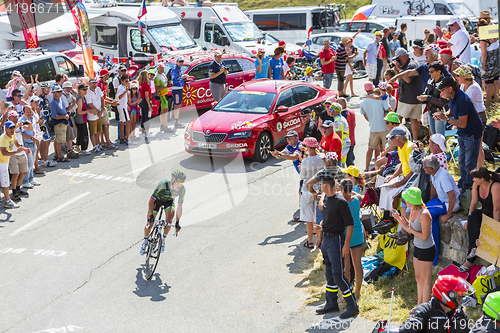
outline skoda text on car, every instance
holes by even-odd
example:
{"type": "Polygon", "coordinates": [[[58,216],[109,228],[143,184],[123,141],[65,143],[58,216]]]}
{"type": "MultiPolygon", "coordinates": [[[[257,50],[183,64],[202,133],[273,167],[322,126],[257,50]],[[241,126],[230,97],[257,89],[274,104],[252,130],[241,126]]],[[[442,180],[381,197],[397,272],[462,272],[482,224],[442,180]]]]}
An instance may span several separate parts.
{"type": "MultiPolygon", "coordinates": [[[[183,91],[183,99],[181,107],[181,111],[196,109],[209,109],[213,100],[211,92],[209,88],[209,80],[208,67],[214,58],[212,52],[202,52],[184,56],[184,64],[181,69],[181,72],[188,74],[183,91]]],[[[254,60],[242,54],[231,54],[230,53],[222,55],[222,62],[228,70],[228,74],[226,80],[228,91],[236,87],[245,82],[252,81],[255,77],[255,69],[254,60]]],[[[165,74],[176,64],[176,58],[172,57],[171,59],[167,59],[165,63],[165,74]]]]}
{"type": "Polygon", "coordinates": [[[323,110],[323,101],[332,96],[336,97],[336,92],[311,84],[301,81],[293,81],[260,79],[243,84],[229,92],[216,106],[188,124],[185,134],[185,149],[188,153],[207,156],[223,156],[234,157],[240,155],[245,158],[253,158],[257,161],[264,162],[269,158],[270,152],[274,147],[282,146],[286,143],[285,136],[289,130],[296,130],[300,137],[303,133],[304,125],[300,117],[300,110],[304,107],[310,107],[317,114],[323,110]]]}

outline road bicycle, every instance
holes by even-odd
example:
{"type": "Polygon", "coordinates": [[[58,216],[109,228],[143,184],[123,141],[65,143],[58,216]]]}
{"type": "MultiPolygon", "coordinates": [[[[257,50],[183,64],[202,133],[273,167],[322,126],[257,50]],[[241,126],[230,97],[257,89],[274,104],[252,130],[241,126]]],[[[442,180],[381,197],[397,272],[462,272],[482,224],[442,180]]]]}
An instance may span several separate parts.
{"type": "MultiPolygon", "coordinates": [[[[174,224],[166,223],[166,221],[161,219],[162,215],[164,211],[164,207],[162,205],[159,210],[159,217],[155,221],[154,225],[147,239],[147,243],[145,265],[145,276],[148,281],[153,275],[156,269],[160,256],[161,252],[162,242],[163,229],[166,227],[172,227],[176,228],[174,224]]],[[[178,235],[178,231],[174,231],[174,236],[178,235]]]]}

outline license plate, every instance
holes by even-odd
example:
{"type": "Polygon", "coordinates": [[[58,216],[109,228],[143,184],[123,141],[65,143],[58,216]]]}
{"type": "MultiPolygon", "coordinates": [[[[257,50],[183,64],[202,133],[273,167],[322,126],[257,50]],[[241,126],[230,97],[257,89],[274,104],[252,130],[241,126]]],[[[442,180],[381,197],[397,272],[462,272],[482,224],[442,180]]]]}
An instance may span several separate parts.
{"type": "Polygon", "coordinates": [[[202,143],[197,143],[197,147],[200,148],[213,149],[217,149],[217,145],[216,144],[202,143]]]}

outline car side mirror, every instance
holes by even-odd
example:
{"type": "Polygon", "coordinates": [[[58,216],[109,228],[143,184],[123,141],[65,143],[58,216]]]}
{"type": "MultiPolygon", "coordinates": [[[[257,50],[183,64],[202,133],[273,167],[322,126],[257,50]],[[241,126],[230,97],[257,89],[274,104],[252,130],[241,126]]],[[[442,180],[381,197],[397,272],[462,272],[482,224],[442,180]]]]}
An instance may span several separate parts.
{"type": "Polygon", "coordinates": [[[185,82],[190,82],[195,80],[195,77],[193,76],[188,76],[185,80],[185,82]]]}
{"type": "Polygon", "coordinates": [[[221,45],[224,46],[229,46],[230,44],[228,40],[227,36],[222,36],[221,39],[221,45]]]}
{"type": "Polygon", "coordinates": [[[276,110],[277,113],[280,113],[287,112],[289,108],[285,106],[281,105],[283,106],[279,106],[276,110]]]}

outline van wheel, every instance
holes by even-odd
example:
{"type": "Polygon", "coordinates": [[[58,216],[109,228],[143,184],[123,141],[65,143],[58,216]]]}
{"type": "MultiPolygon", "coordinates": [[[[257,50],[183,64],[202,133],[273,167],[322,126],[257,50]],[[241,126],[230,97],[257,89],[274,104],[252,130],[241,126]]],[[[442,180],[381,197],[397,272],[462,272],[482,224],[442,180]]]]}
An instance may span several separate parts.
{"type": "Polygon", "coordinates": [[[266,162],[269,158],[272,148],[272,141],[270,136],[268,132],[263,132],[259,135],[255,148],[255,150],[253,158],[254,160],[261,163],[266,162]]]}

